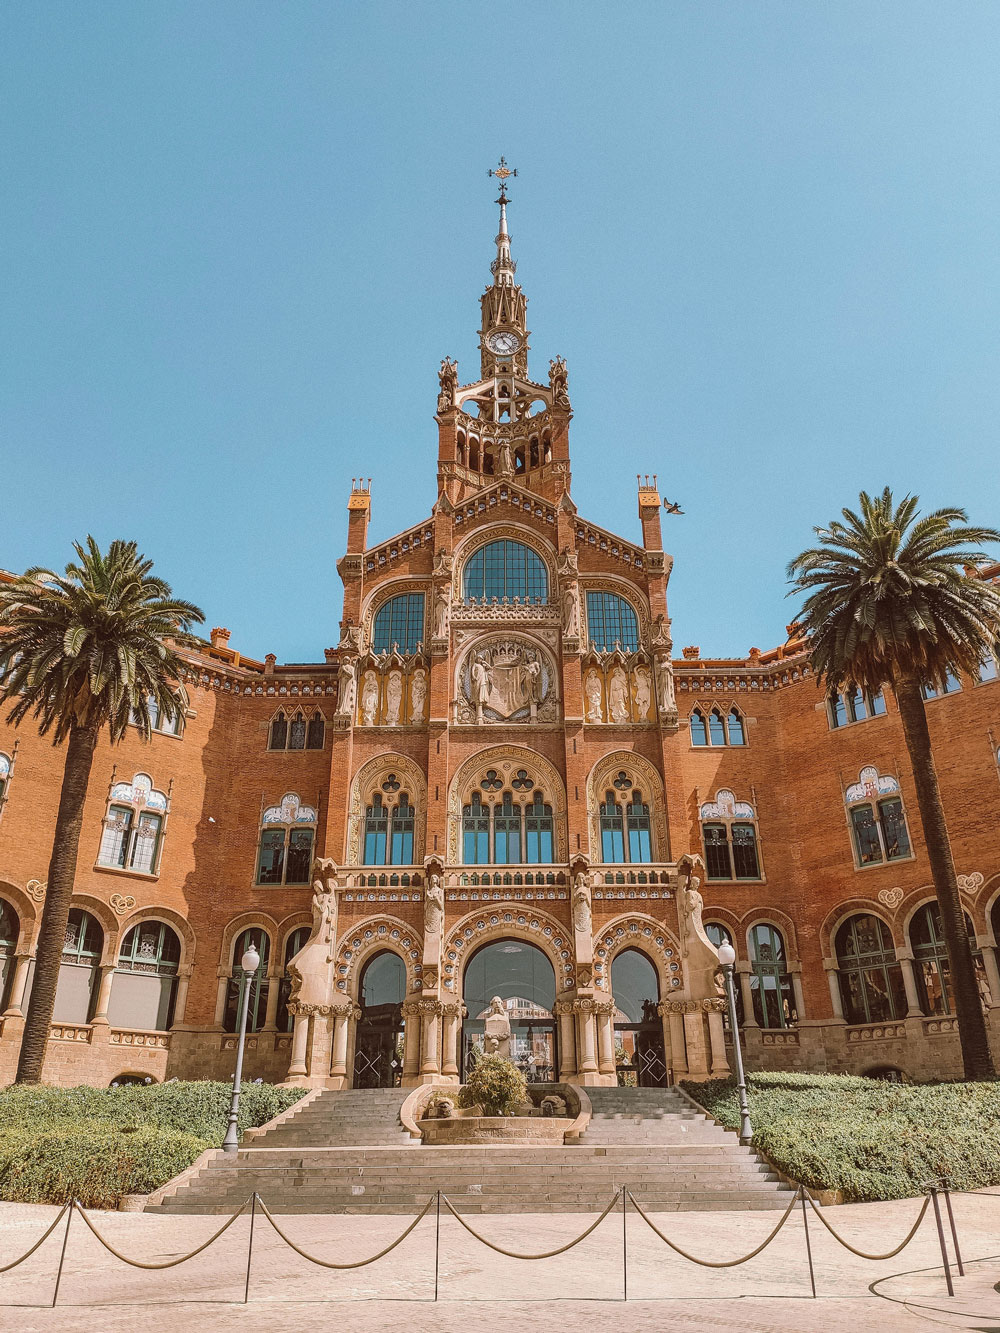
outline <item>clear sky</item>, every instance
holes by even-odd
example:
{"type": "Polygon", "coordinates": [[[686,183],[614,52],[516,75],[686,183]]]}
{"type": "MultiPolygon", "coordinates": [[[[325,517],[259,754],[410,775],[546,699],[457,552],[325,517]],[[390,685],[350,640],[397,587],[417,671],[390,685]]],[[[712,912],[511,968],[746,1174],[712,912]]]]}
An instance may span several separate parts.
{"type": "Polygon", "coordinates": [[[66,563],[74,537],[135,537],[180,595],[195,600],[245,654],[306,662],[337,641],[347,497],[352,475],[373,476],[373,542],[422,520],[435,498],[437,364],[457,355],[462,381],[476,378],[477,299],[489,277],[497,191],[485,172],[502,151],[518,170],[509,217],[519,278],[527,295],[536,379],[559,353],[569,360],[575,503],[589,519],[636,540],[635,473],[655,472],[686,515],[664,519],[675,643],[723,656],[780,642],[795,605],[785,599],[784,565],[861,487],[915,490],[928,505],[964,504],[975,520],[999,525],[1000,7],[995,1],[630,0],[625,4],[458,0],[399,3],[10,0],[0,8],[0,241],[6,273],[0,287],[0,568],[66,563]]]}

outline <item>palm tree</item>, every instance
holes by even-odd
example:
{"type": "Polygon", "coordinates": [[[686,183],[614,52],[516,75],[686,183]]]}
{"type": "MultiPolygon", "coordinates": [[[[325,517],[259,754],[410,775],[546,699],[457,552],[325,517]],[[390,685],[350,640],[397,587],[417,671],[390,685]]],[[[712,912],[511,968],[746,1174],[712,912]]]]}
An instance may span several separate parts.
{"type": "Polygon", "coordinates": [[[17,1071],[17,1083],[39,1083],[49,1032],[63,945],[74,886],[85,799],[97,740],[106,728],[113,743],[122,739],[131,720],[148,741],[151,731],[148,699],[169,722],[188,703],[179,680],[182,664],[169,642],[191,642],[187,627],[204,619],[198,607],[172,598],[170,586],[151,573],[153,563],[138,553],[135,542],[113,541],[105,555],[91,536],[84,545],[74,544],[77,561],[67,565],[64,576],[36,567],[0,589],[0,703],[12,703],[9,719],[15,725],[32,715],[43,735],[51,731],[55,744],[68,743],[31,992],[17,1071]]]}
{"type": "Polygon", "coordinates": [[[810,664],[831,695],[843,689],[878,691],[887,681],[892,685],[911,762],[920,817],[950,965],[965,1074],[969,1080],[995,1077],[925,714],[923,688],[927,683],[944,688],[948,673],[960,670],[974,677],[1000,635],[1000,590],[978,577],[974,566],[990,558],[972,547],[1000,540],[1000,531],[966,526],[966,512],[948,507],[919,518],[917,496],[907,496],[897,505],[888,486],[878,498],[860,493],[860,514],[846,508],[828,527],[814,529],[822,545],[803,552],[787,566],[796,591],[808,593],[798,620],[810,639],[810,664]]]}

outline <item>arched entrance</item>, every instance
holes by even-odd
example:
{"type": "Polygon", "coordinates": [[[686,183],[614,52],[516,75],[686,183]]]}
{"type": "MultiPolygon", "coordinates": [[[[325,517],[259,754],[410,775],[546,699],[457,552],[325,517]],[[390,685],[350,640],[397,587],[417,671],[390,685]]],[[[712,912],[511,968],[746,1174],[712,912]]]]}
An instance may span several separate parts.
{"type": "Polygon", "coordinates": [[[511,1026],[511,1057],[524,1074],[527,1082],[551,1082],[557,1078],[557,1025],[554,1013],[555,993],[555,972],[544,951],[520,939],[504,939],[485,945],[472,956],[465,971],[463,997],[469,1016],[464,1020],[462,1045],[463,1079],[470,1066],[471,1051],[483,1049],[486,1013],[494,996],[499,996],[504,1003],[511,1026]]]}
{"type": "Polygon", "coordinates": [[[658,1012],[659,984],[657,972],[651,960],[637,949],[625,949],[613,959],[611,971],[612,992],[615,1005],[615,1055],[618,1086],[663,1087],[668,1084],[662,1022],[658,1012]]]}
{"type": "Polygon", "coordinates": [[[387,950],[377,954],[367,962],[361,974],[359,989],[359,1002],[362,1012],[357,1024],[353,1084],[354,1088],[378,1088],[400,1086],[403,1065],[403,1030],[402,1003],[406,993],[406,970],[402,959],[396,953],[387,950]]]}

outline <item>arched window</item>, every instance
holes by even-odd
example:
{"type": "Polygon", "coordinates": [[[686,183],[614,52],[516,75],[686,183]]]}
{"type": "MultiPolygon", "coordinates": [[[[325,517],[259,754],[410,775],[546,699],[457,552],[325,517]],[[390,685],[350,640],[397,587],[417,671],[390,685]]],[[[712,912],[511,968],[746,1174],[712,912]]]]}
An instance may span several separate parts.
{"type": "Polygon", "coordinates": [[[279,710],[273,718],[270,725],[268,746],[269,750],[317,750],[323,748],[325,739],[325,721],[321,712],[315,709],[309,717],[300,708],[289,719],[284,710],[279,710]]]}
{"type": "Polygon", "coordinates": [[[526,769],[520,769],[507,781],[496,770],[490,769],[481,778],[462,809],[463,859],[465,864],[551,864],[554,858],[554,823],[552,806],[526,769]]]}
{"type": "Polygon", "coordinates": [[[306,741],[306,748],[310,750],[319,750],[324,747],[325,737],[325,721],[321,713],[316,711],[309,720],[306,741]]]}
{"type": "Polygon", "coordinates": [[[301,804],[296,793],[286,793],[280,805],[264,810],[258,853],[256,882],[261,885],[296,884],[308,884],[312,860],[317,814],[314,808],[301,804]]]}
{"type": "Polygon", "coordinates": [[[615,1007],[614,1018],[616,1071],[618,1086],[663,1087],[668,1083],[662,1023],[657,1007],[659,999],[659,980],[655,967],[649,958],[638,949],[624,949],[613,960],[611,970],[612,991],[615,1007]]]}
{"type": "Polygon", "coordinates": [[[545,602],[548,598],[548,576],[545,564],[535,551],[523,543],[509,540],[493,541],[478,549],[466,562],[463,573],[463,595],[466,602],[487,602],[517,599],[522,602],[545,602]]]}
{"type": "Polygon", "coordinates": [[[856,688],[853,693],[837,693],[828,698],[828,718],[831,729],[837,729],[853,723],[871,719],[885,714],[885,699],[881,690],[873,694],[856,688]]]}
{"type": "Polygon", "coordinates": [[[172,928],[160,921],[148,920],[139,923],[128,930],[121,943],[109,1008],[108,1019],[111,1026],[141,1030],[166,1031],[172,1024],[176,985],[181,952],[180,940],[172,928]]]}
{"type": "MultiPolygon", "coordinates": [[[[182,734],[184,722],[184,709],[178,705],[170,717],[161,710],[155,696],[149,695],[146,700],[146,711],[148,715],[151,730],[160,734],[178,736],[182,734]]],[[[137,713],[133,710],[130,720],[132,725],[138,725],[139,719],[137,713]]]]}
{"type": "Polygon", "coordinates": [[[405,654],[413,653],[424,640],[425,612],[424,592],[399,594],[385,602],[379,609],[374,618],[372,630],[372,650],[377,653],[396,651],[405,654]]]}
{"type": "Polygon", "coordinates": [[[702,832],[705,852],[707,880],[751,880],[761,878],[754,807],[746,802],[737,802],[732,791],[720,788],[714,801],[701,805],[702,832]]]}
{"type": "Polygon", "coordinates": [[[798,1022],[791,977],[786,968],[786,953],[782,934],[770,924],[762,923],[751,928],[748,939],[751,968],[750,983],[756,1020],[761,1028],[785,1028],[798,1022]]]}
{"type": "Polygon", "coordinates": [[[903,979],[888,926],[879,918],[870,914],[858,914],[848,919],[837,932],[835,947],[845,1017],[850,1024],[891,1021],[904,1017],[907,1009],[903,979]]]}
{"type": "Polygon", "coordinates": [[[393,951],[383,951],[368,960],[360,977],[359,996],[362,1014],[357,1027],[353,1087],[359,1088],[399,1087],[403,1070],[405,1021],[402,1015],[402,1004],[406,994],[406,970],[402,959],[393,951]]]}
{"type": "Polygon", "coordinates": [[[589,642],[599,651],[611,651],[618,648],[626,652],[636,652],[639,647],[639,633],[638,618],[634,609],[626,599],[614,593],[588,590],[586,594],[587,630],[589,642]]]}
{"type": "MultiPolygon", "coordinates": [[[[916,965],[915,969],[921,1006],[925,1015],[944,1015],[954,1013],[954,1002],[950,978],[950,964],[941,924],[940,909],[937,902],[929,902],[918,909],[910,924],[910,941],[916,965]]],[[[981,952],[976,946],[974,927],[969,917],[965,914],[964,919],[972,948],[980,994],[990,1001],[989,987],[981,952]]]]}
{"type": "Polygon", "coordinates": [[[55,1022],[84,1024],[90,1021],[93,1003],[96,998],[96,981],[99,974],[99,965],[104,943],[104,934],[97,920],[82,909],[72,908],[69,913],[65,935],[57,986],[53,1018],[55,1022]]]}
{"type": "Polygon", "coordinates": [[[652,829],[649,805],[645,802],[641,791],[634,789],[632,780],[624,769],[613,780],[613,790],[607,790],[599,811],[602,861],[606,864],[631,863],[647,863],[653,860],[652,829]]]}
{"type": "Polygon", "coordinates": [[[269,984],[267,975],[269,962],[270,940],[268,933],[259,927],[250,927],[241,932],[234,942],[231,957],[231,970],[227,985],[223,1029],[230,1033],[238,1031],[240,1007],[247,980],[241,965],[241,959],[252,943],[256,948],[260,958],[260,962],[250,981],[251,989],[249,1000],[246,1031],[259,1032],[265,1022],[269,984]]]}
{"type": "Polygon", "coordinates": [[[961,691],[961,681],[955,673],[948,670],[943,686],[927,683],[922,686],[923,697],[928,701],[943,695],[961,691]]]}
{"type": "Polygon", "coordinates": [[[131,783],[116,783],[112,788],[98,853],[98,865],[130,870],[137,874],[157,874],[164,826],[169,800],[163,792],[153,789],[149,775],[140,773],[135,775],[131,783]]]}
{"type": "Polygon", "coordinates": [[[495,941],[480,948],[470,959],[463,978],[463,1000],[469,1014],[463,1025],[463,1072],[468,1073],[474,1053],[483,1050],[486,1018],[493,997],[498,995],[503,1002],[511,1030],[511,1059],[520,1068],[528,1082],[550,1082],[557,1076],[556,1022],[554,1012],[556,983],[552,964],[540,948],[521,940],[512,938],[495,941]]]}
{"type": "Polygon", "coordinates": [[[381,789],[372,794],[371,803],[365,808],[363,861],[364,865],[409,865],[413,863],[415,810],[411,804],[408,793],[400,791],[400,781],[394,773],[389,773],[381,784],[381,789]]]}
{"type": "Polygon", "coordinates": [[[269,736],[269,749],[274,750],[283,750],[287,749],[288,733],[288,722],[284,711],[280,710],[272,719],[269,736]]]}
{"type": "Polygon", "coordinates": [[[709,714],[708,722],[709,726],[710,743],[714,746],[726,746],[726,733],[723,718],[719,710],[713,709],[709,714]]]}
{"type": "Polygon", "coordinates": [[[889,775],[880,775],[874,766],[862,768],[858,782],[849,786],[845,794],[853,836],[857,867],[908,857],[911,853],[909,837],[897,780],[889,775]]]}
{"type": "Polygon", "coordinates": [[[694,746],[701,747],[708,746],[709,742],[708,731],[704,715],[699,709],[695,709],[690,718],[691,742],[694,746]]]}
{"type": "Polygon", "coordinates": [[[707,713],[700,707],[695,708],[690,717],[691,742],[693,746],[704,747],[745,746],[747,742],[744,720],[739,710],[734,705],[725,716],[720,708],[712,708],[707,713]]]}
{"type": "Polygon", "coordinates": [[[4,899],[0,899],[0,1009],[6,1009],[15,965],[14,960],[19,938],[20,924],[18,915],[12,905],[4,899]]]}
{"type": "MultiPolygon", "coordinates": [[[[719,922],[704,922],[705,931],[713,945],[718,949],[723,943],[730,945],[738,955],[733,936],[728,927],[719,922]]],[[[744,1016],[742,988],[737,975],[733,975],[733,982],[738,1026],[743,1027],[744,1016]]],[[[724,1025],[728,1031],[730,1025],[728,1006],[728,996],[726,996],[727,1006],[724,1015],[724,1025]]]]}
{"type": "Polygon", "coordinates": [[[743,719],[737,708],[733,707],[730,711],[727,719],[728,741],[731,746],[745,746],[746,740],[743,719]]]}
{"type": "Polygon", "coordinates": [[[294,1017],[287,1008],[292,986],[292,982],[288,969],[289,962],[305,945],[311,934],[311,926],[303,925],[289,935],[284,949],[284,970],[279,986],[279,995],[277,1019],[278,1031],[291,1032],[294,1025],[294,1017]]]}

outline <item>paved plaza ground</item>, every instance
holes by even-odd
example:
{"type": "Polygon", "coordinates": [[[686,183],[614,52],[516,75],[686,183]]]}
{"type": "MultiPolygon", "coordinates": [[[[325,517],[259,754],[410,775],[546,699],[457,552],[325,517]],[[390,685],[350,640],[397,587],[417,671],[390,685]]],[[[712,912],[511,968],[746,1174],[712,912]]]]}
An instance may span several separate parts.
{"type": "MultiPolygon", "coordinates": [[[[282,1243],[258,1214],[248,1307],[243,1305],[249,1220],[241,1217],[212,1248],[178,1268],[157,1273],[128,1267],[105,1251],[78,1216],[72,1222],[57,1309],[49,1309],[62,1238],[62,1227],[26,1263],[0,1277],[0,1327],[20,1330],[129,1330],[152,1323],[172,1329],[292,1329],[335,1323],[352,1333],[405,1328],[424,1331],[569,1328],[630,1330],[728,1328],[756,1331],[962,1328],[1000,1331],[1000,1190],[956,1196],[955,1207],[968,1276],[956,1280],[956,1297],[946,1296],[937,1239],[930,1215],[912,1245],[890,1262],[863,1262],[838,1245],[814,1218],[810,1225],[819,1300],[811,1300],[801,1214],[798,1210],[767,1251],[739,1269],[700,1269],[673,1254],[634,1213],[627,1222],[629,1303],[622,1303],[623,1226],[620,1213],[609,1216],[589,1238],[563,1256],[531,1263],[505,1258],[477,1242],[446,1214],[441,1220],[439,1300],[434,1304],[435,1219],[432,1211],[389,1256],[366,1268],[337,1273],[312,1266],[282,1243]],[[878,1296],[868,1289],[878,1279],[878,1296]]],[[[110,1242],[133,1258],[157,1262],[192,1249],[219,1227],[222,1218],[94,1213],[90,1216],[110,1242]]],[[[314,1254],[341,1261],[371,1255],[400,1234],[407,1220],[400,1217],[283,1216],[277,1220],[295,1241],[314,1254]]],[[[762,1240],[778,1221],[774,1213],[657,1213],[663,1232],[699,1256],[719,1260],[747,1252],[762,1240]]],[[[920,1204],[910,1201],[829,1208],[823,1213],[849,1241],[868,1251],[886,1251],[904,1237],[920,1204]]],[[[470,1216],[470,1223],[500,1245],[522,1251],[550,1249],[580,1233],[589,1222],[585,1215],[470,1216]]],[[[48,1206],[0,1204],[0,1266],[28,1249],[59,1211],[48,1206]]]]}

